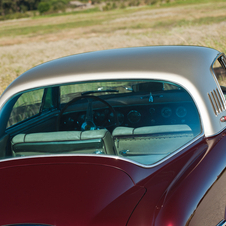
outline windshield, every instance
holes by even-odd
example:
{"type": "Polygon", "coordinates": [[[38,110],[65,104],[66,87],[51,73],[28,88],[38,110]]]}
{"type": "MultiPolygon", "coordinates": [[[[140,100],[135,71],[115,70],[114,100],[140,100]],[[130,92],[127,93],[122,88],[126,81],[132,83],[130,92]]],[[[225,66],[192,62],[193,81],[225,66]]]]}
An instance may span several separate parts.
{"type": "Polygon", "coordinates": [[[148,165],[152,165],[173,154],[182,147],[190,142],[201,133],[200,118],[196,107],[193,100],[187,92],[181,87],[176,84],[159,80],[108,80],[77,83],[51,87],[41,87],[37,90],[31,90],[14,98],[9,105],[8,111],[9,117],[6,132],[10,136],[4,139],[6,144],[10,139],[11,145],[4,148],[5,153],[2,153],[2,157],[18,157],[39,155],[72,154],[85,154],[113,156],[117,156],[128,159],[140,164],[148,165]],[[39,98],[37,108],[37,101],[21,101],[24,96],[31,100],[39,98]],[[34,112],[32,115],[28,112],[34,112]]]}

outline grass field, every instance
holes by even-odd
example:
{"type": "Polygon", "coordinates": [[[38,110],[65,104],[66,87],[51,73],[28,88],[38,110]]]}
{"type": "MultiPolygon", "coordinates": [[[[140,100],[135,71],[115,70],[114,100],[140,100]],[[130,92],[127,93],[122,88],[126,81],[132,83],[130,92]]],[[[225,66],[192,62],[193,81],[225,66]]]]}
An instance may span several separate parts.
{"type": "Polygon", "coordinates": [[[65,13],[62,15],[55,15],[0,22],[0,94],[1,94],[8,84],[25,71],[34,66],[47,61],[67,55],[91,51],[123,47],[155,45],[199,45],[211,47],[226,52],[226,0],[181,0],[180,2],[167,4],[160,6],[143,6],[102,12],[95,8],[84,12],[76,13],[65,13]]]}

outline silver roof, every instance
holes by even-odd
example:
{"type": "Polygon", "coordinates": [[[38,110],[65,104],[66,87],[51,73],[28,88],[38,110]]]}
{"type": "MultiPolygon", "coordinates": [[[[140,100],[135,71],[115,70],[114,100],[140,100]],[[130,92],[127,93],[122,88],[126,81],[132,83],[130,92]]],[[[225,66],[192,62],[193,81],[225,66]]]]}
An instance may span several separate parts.
{"type": "Polygon", "coordinates": [[[79,54],[58,59],[42,64],[31,69],[24,73],[11,83],[2,95],[0,101],[0,109],[8,99],[15,94],[25,90],[39,87],[72,82],[105,79],[130,79],[135,78],[142,79],[156,79],[170,81],[184,87],[190,94],[194,100],[198,108],[201,118],[205,135],[212,136],[218,133],[225,128],[225,124],[220,121],[220,117],[226,114],[224,110],[216,116],[214,112],[207,93],[219,88],[211,72],[211,65],[216,57],[221,53],[216,50],[204,47],[188,46],[156,46],[154,47],[140,47],[109,50],[79,54]]]}

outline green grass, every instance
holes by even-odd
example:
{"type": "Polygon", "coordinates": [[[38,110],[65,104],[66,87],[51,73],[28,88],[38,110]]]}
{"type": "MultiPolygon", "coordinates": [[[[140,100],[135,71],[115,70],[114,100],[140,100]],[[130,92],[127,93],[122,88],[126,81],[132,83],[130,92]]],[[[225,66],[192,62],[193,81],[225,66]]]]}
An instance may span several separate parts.
{"type": "MultiPolygon", "coordinates": [[[[91,26],[100,25],[104,22],[106,23],[111,20],[119,18],[123,16],[125,17],[134,13],[141,11],[149,10],[151,14],[151,10],[157,8],[157,6],[146,6],[142,7],[136,7],[132,8],[118,9],[106,12],[100,12],[98,8],[94,8],[82,11],[78,11],[67,13],[54,14],[35,17],[31,20],[37,20],[41,19],[40,24],[30,25],[23,27],[23,25],[19,26],[7,26],[0,28],[0,37],[11,37],[22,36],[26,35],[31,36],[40,35],[57,32],[61,31],[61,30],[87,27],[91,26]],[[47,20],[58,16],[62,16],[63,20],[56,24],[52,24],[47,21],[43,23],[41,20],[47,20]],[[73,16],[73,20],[68,22],[66,19],[69,16],[73,16]]],[[[105,32],[109,32],[117,30],[128,29],[137,29],[156,28],[161,29],[173,27],[188,26],[194,26],[213,23],[218,23],[226,20],[226,16],[219,15],[221,16],[213,16],[215,17],[206,16],[201,18],[187,19],[181,19],[173,18],[165,19],[157,21],[144,21],[140,20],[129,24],[120,24],[117,26],[105,26],[105,32]]],[[[214,9],[223,9],[223,6],[226,11],[226,5],[213,4],[209,5],[199,5],[198,3],[222,2],[226,2],[226,0],[179,0],[174,2],[162,4],[162,6],[170,6],[194,4],[201,10],[210,10],[210,7],[214,9]]],[[[102,33],[99,28],[91,28],[91,30],[102,33]]]]}
{"type": "Polygon", "coordinates": [[[21,29],[20,27],[18,28],[10,28],[2,30],[0,30],[0,37],[10,36],[15,37],[13,36],[24,35],[38,35],[42,34],[58,32],[59,30],[68,29],[74,28],[91,26],[99,24],[105,20],[101,19],[98,19],[94,20],[88,19],[90,20],[86,20],[71,22],[67,23],[55,24],[32,26],[25,27],[21,29]]]}
{"type": "Polygon", "coordinates": [[[41,15],[32,17],[32,19],[46,18],[53,17],[61,16],[72,15],[85,14],[97,12],[100,12],[100,9],[97,7],[93,8],[92,8],[84,10],[76,11],[68,12],[54,13],[45,15],[41,15]]]}
{"type": "Polygon", "coordinates": [[[209,3],[213,3],[226,2],[226,0],[178,0],[164,4],[161,4],[161,6],[170,6],[185,5],[195,4],[199,5],[197,4],[209,3]]]}
{"type": "MultiPolygon", "coordinates": [[[[150,27],[159,29],[162,28],[170,28],[175,27],[190,26],[197,26],[210,24],[219,23],[223,21],[226,21],[226,16],[218,16],[216,17],[202,17],[202,18],[186,20],[184,19],[176,21],[175,20],[161,21],[157,22],[152,26],[150,27]]],[[[143,26],[145,27],[146,25],[144,24],[143,26]]],[[[140,26],[141,27],[142,27],[141,23],[140,26]]]]}
{"type": "Polygon", "coordinates": [[[92,26],[97,25],[101,25],[102,22],[106,22],[121,16],[122,15],[126,16],[128,14],[138,11],[142,9],[117,9],[112,11],[106,12],[101,12],[95,8],[94,9],[90,9],[85,11],[78,11],[70,13],[60,14],[54,14],[36,17],[34,17],[35,20],[52,18],[60,16],[64,16],[66,19],[68,15],[73,15],[74,17],[73,22],[60,22],[56,24],[49,24],[48,21],[44,23],[41,23],[37,25],[25,26],[21,25],[21,26],[7,26],[0,28],[0,37],[7,37],[9,36],[14,37],[22,35],[40,35],[44,34],[57,32],[61,30],[67,29],[71,29],[75,28],[92,26]]]}
{"type": "Polygon", "coordinates": [[[177,23],[177,26],[195,26],[204,25],[208,24],[219,23],[223,21],[226,21],[226,16],[218,16],[214,17],[203,17],[198,19],[188,20],[182,20],[177,23]]]}
{"type": "Polygon", "coordinates": [[[225,24],[220,22],[226,21],[226,0],[179,0],[171,3],[157,4],[152,6],[132,7],[107,11],[101,11],[97,8],[81,11],[66,13],[46,15],[22,20],[8,21],[0,22],[0,93],[2,93],[6,86],[20,74],[32,67],[49,60],[72,54],[107,49],[136,46],[159,45],[200,45],[213,48],[226,53],[226,31],[225,24]]]}
{"type": "MultiPolygon", "coordinates": [[[[110,27],[105,29],[104,32],[107,33],[112,32],[117,30],[134,29],[146,29],[150,28],[158,30],[168,29],[178,27],[189,27],[196,26],[205,25],[223,22],[224,21],[226,21],[226,15],[224,16],[208,17],[204,17],[196,19],[188,19],[190,20],[183,19],[179,20],[173,19],[159,21],[155,22],[147,21],[139,21],[132,23],[127,24],[129,25],[122,24],[115,27],[110,27]]],[[[96,32],[101,32],[97,30],[99,29],[94,29],[91,31],[96,32]]]]}
{"type": "Polygon", "coordinates": [[[221,35],[220,34],[218,39],[213,39],[208,37],[203,40],[204,45],[207,47],[213,48],[213,47],[218,50],[222,52],[226,53],[226,37],[221,35]]]}

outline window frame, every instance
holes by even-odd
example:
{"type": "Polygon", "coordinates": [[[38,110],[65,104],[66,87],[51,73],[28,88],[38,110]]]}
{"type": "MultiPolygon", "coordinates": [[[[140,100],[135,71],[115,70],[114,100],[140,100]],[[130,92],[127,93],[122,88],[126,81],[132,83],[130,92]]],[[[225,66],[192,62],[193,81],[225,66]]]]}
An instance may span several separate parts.
{"type": "Polygon", "coordinates": [[[45,115],[58,109],[59,109],[59,86],[55,86],[57,87],[40,87],[37,89],[33,89],[24,91],[15,95],[11,99],[8,103],[9,104],[7,105],[12,105],[6,110],[8,113],[8,114],[5,131],[11,130],[10,129],[20,125],[38,117],[42,115],[45,115]],[[7,124],[9,120],[13,108],[18,100],[24,93],[28,93],[36,90],[40,90],[43,89],[43,93],[40,104],[39,112],[36,114],[32,116],[18,122],[12,125],[7,127],[7,124]],[[44,106],[46,102],[47,95],[48,89],[51,89],[51,98],[52,106],[48,109],[44,109],[44,106]],[[12,103],[10,104],[9,103],[10,101],[12,103]]]}
{"type": "Polygon", "coordinates": [[[226,99],[224,95],[224,92],[226,92],[226,88],[225,86],[221,86],[217,78],[216,74],[214,70],[214,65],[217,60],[225,70],[226,72],[226,58],[224,53],[219,53],[221,54],[217,55],[217,57],[216,57],[211,65],[210,70],[217,85],[218,91],[219,89],[220,94],[225,106],[226,106],[226,99]],[[222,87],[225,87],[225,90],[222,89],[222,87]]]}

